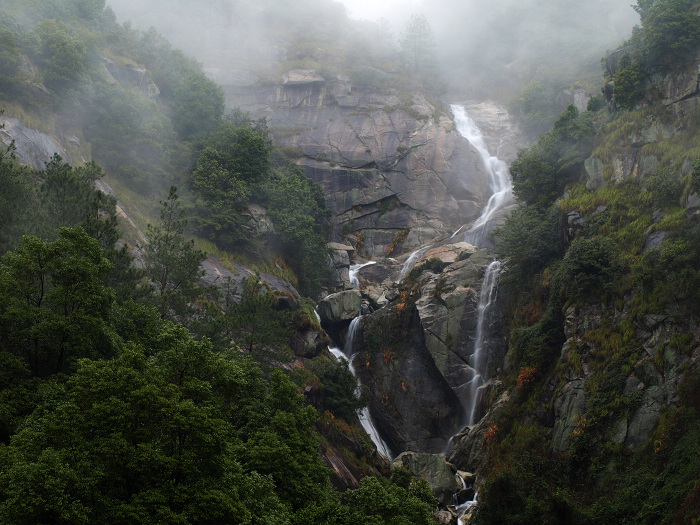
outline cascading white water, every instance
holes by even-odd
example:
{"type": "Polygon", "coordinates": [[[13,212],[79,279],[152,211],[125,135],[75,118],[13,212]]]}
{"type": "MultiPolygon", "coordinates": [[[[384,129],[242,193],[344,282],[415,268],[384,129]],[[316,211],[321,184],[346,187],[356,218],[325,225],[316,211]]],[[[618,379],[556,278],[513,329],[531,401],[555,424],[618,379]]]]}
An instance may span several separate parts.
{"type": "MultiPolygon", "coordinates": [[[[347,362],[350,371],[357,379],[357,375],[353,365],[353,361],[356,355],[352,353],[354,341],[361,327],[361,315],[352,320],[348,330],[344,347],[342,351],[338,348],[329,348],[330,353],[338,360],[343,360],[347,362]]],[[[368,407],[364,407],[357,412],[358,418],[364,430],[368,434],[380,453],[391,461],[394,457],[390,449],[381,437],[378,432],[371,417],[368,407]]],[[[361,384],[358,377],[358,384],[355,396],[359,396],[361,392],[361,384]]]]}
{"type": "Polygon", "coordinates": [[[477,313],[477,321],[473,352],[471,358],[471,365],[474,370],[474,376],[470,382],[469,387],[469,405],[467,409],[467,426],[474,426],[474,414],[478,398],[478,390],[484,384],[486,376],[486,361],[483,354],[484,344],[484,328],[489,319],[488,315],[491,307],[495,301],[499,274],[500,274],[501,264],[499,261],[492,261],[486,269],[480,292],[480,296],[477,313]]]}
{"type": "Polygon", "coordinates": [[[413,252],[404,263],[401,270],[400,275],[400,280],[412,269],[416,262],[432,245],[429,245],[418,249],[413,252]]]}
{"type": "MultiPolygon", "coordinates": [[[[464,240],[476,246],[481,245],[487,232],[487,227],[494,214],[512,199],[512,185],[509,177],[508,166],[504,161],[490,154],[481,131],[472,119],[468,116],[465,107],[458,105],[451,106],[458,132],[469,141],[479,154],[489,177],[490,187],[492,194],[480,216],[464,234],[464,240]]],[[[461,227],[453,236],[462,229],[461,227]]]]}
{"type": "Polygon", "coordinates": [[[458,517],[457,521],[457,525],[465,525],[464,517],[470,510],[473,507],[477,504],[478,492],[475,493],[472,500],[467,501],[455,507],[456,512],[457,510],[458,517]]]}
{"type": "Polygon", "coordinates": [[[364,267],[369,265],[376,264],[376,261],[370,261],[365,263],[352,265],[349,268],[349,280],[352,285],[355,289],[360,287],[359,282],[357,275],[360,269],[364,267]]]}

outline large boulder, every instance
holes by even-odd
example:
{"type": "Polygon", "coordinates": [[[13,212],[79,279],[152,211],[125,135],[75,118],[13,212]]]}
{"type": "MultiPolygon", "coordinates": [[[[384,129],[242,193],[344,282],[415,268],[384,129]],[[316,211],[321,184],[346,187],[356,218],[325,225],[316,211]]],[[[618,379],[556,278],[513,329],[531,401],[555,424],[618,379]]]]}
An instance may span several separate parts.
{"type": "Polygon", "coordinates": [[[409,470],[414,474],[426,480],[441,504],[446,505],[451,504],[453,500],[453,495],[462,489],[462,483],[457,474],[457,470],[455,466],[447,462],[441,455],[410,452],[404,452],[397,457],[393,462],[393,467],[402,467],[409,470]]]}
{"type": "Polygon", "coordinates": [[[333,324],[350,320],[358,316],[362,305],[362,299],[360,291],[352,289],[339,292],[328,296],[319,302],[317,310],[322,322],[333,324]]]}

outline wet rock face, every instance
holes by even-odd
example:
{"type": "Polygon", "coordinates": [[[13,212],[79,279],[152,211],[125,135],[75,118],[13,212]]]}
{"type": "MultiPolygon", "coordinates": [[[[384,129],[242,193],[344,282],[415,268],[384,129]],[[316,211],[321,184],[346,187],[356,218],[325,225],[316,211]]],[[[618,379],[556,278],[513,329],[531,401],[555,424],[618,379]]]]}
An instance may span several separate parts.
{"type": "MultiPolygon", "coordinates": [[[[291,71],[282,84],[273,86],[225,85],[228,105],[249,111],[256,117],[265,116],[279,145],[287,152],[298,155],[298,162],[307,175],[323,187],[333,218],[333,241],[351,238],[366,257],[386,256],[395,237],[402,229],[410,230],[402,246],[404,251],[439,237],[448,236],[463,224],[477,217],[490,192],[488,177],[473,148],[455,129],[448,107],[436,107],[418,92],[409,94],[390,89],[385,91],[358,89],[342,76],[324,80],[314,71],[291,71]]],[[[492,112],[485,120],[496,124],[502,115],[492,112]]],[[[219,72],[222,81],[229,78],[219,72]]]]}
{"type": "MultiPolygon", "coordinates": [[[[697,349],[690,353],[681,350],[670,342],[680,334],[688,333],[694,329],[689,320],[680,319],[669,315],[648,315],[643,319],[635,320],[633,345],[637,346],[639,358],[629,372],[616,374],[616,393],[630,402],[631,409],[618,413],[612,424],[610,438],[612,442],[622,444],[628,451],[635,451],[645,444],[656,425],[663,410],[677,402],[677,389],[684,376],[683,370],[696,368],[700,360],[697,349]]],[[[578,426],[584,422],[589,405],[587,385],[600,371],[595,365],[597,355],[603,351],[586,334],[605,326],[614,325],[630,318],[626,308],[609,313],[601,304],[588,304],[580,308],[570,307],[566,312],[565,333],[567,340],[563,345],[560,359],[564,365],[563,383],[559,387],[553,400],[554,420],[551,448],[558,453],[569,449],[571,437],[578,426]],[[575,351],[577,357],[575,367],[572,358],[575,351]]],[[[614,363],[609,363],[608,368],[614,371],[614,363]]],[[[607,375],[604,381],[610,381],[607,375]]]]}
{"type": "MultiPolygon", "coordinates": [[[[391,278],[398,279],[396,275],[400,265],[389,258],[363,268],[359,277],[363,293],[371,299],[376,296],[391,297],[387,305],[362,318],[363,335],[356,348],[360,353],[354,365],[363,383],[370,386],[373,396],[369,407],[379,431],[395,453],[410,451],[438,453],[444,450],[452,436],[463,427],[468,405],[471,401],[468,384],[475,376],[472,360],[480,289],[486,267],[491,260],[485,253],[464,242],[429,249],[416,264],[439,254],[445,258],[446,265],[441,271],[425,270],[418,275],[412,274],[413,285],[397,289],[391,278]]],[[[484,348],[487,367],[494,369],[500,365],[506,348],[500,337],[489,337],[492,343],[484,348]]],[[[486,328],[491,335],[498,332],[499,311],[493,311],[486,328]]],[[[478,408],[478,415],[483,414],[484,408],[478,408]]]]}
{"type": "Polygon", "coordinates": [[[329,295],[318,304],[317,309],[320,317],[323,322],[332,324],[350,320],[358,316],[362,303],[361,293],[357,290],[348,290],[329,295]]]}
{"type": "Polygon", "coordinates": [[[355,368],[363,384],[369,386],[372,394],[369,405],[377,429],[394,453],[407,451],[442,452],[450,438],[459,428],[464,411],[459,400],[437,368],[427,348],[418,324],[417,316],[403,328],[394,327],[398,305],[389,305],[363,318],[363,339],[358,345],[360,352],[355,361],[355,368]]]}
{"type": "Polygon", "coordinates": [[[5,117],[0,116],[0,125],[4,125],[4,128],[0,129],[0,141],[7,147],[13,140],[15,144],[17,157],[25,164],[33,168],[43,170],[46,164],[55,153],[59,154],[63,159],[70,162],[70,159],[66,151],[54,138],[50,136],[30,128],[25,127],[18,119],[5,117]]]}
{"type": "Polygon", "coordinates": [[[457,470],[455,466],[445,461],[441,456],[434,454],[415,453],[411,452],[406,452],[399,455],[393,462],[394,467],[400,466],[409,470],[414,474],[426,480],[441,504],[446,505],[452,504],[453,500],[453,495],[462,489],[462,482],[458,479],[457,470]]]}

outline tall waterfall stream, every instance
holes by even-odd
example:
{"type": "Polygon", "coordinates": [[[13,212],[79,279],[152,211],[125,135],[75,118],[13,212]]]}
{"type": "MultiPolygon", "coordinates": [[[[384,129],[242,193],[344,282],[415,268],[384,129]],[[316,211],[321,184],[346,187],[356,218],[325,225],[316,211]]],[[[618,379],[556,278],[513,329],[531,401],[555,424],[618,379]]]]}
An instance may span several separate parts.
{"type": "MultiPolygon", "coordinates": [[[[491,195],[480,216],[471,225],[465,224],[453,233],[450,238],[454,238],[463,231],[463,240],[481,248],[497,213],[512,200],[512,188],[507,164],[496,156],[490,154],[481,131],[472,119],[468,116],[465,107],[458,105],[451,106],[458,132],[475,148],[489,177],[491,195]]],[[[489,321],[490,310],[496,299],[501,263],[495,259],[486,269],[480,292],[473,352],[470,361],[470,366],[473,370],[473,375],[468,386],[469,397],[462,401],[466,411],[466,425],[470,427],[476,423],[475,416],[479,390],[487,379],[487,356],[484,351],[486,333],[485,329],[489,321]]],[[[343,349],[329,348],[330,352],[339,360],[347,361],[351,372],[356,376],[353,364],[353,343],[361,327],[362,314],[357,316],[350,324],[343,349]]],[[[357,413],[361,424],[376,446],[379,452],[389,459],[394,459],[391,451],[377,431],[368,408],[366,407],[357,413]]],[[[400,277],[404,277],[422,255],[428,251],[432,245],[428,245],[415,250],[406,260],[401,270],[400,277]]],[[[465,516],[476,503],[476,493],[474,499],[463,503],[456,507],[459,525],[463,524],[465,516]]],[[[357,274],[361,268],[376,262],[370,261],[363,264],[358,264],[350,266],[349,279],[355,288],[360,288],[357,274]]]]}

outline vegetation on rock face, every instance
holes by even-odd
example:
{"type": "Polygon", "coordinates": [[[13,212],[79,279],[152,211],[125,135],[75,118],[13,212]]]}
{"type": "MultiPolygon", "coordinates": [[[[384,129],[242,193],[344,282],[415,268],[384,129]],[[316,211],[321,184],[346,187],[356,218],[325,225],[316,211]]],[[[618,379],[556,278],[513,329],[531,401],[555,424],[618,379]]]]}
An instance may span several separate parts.
{"type": "MultiPolygon", "coordinates": [[[[700,519],[697,492],[698,452],[687,445],[697,442],[697,391],[690,396],[698,381],[698,220],[693,208],[684,207],[697,188],[692,167],[695,125],[691,112],[671,137],[653,141],[641,150],[659,161],[633,179],[586,186],[583,160],[593,155],[602,159],[606,176],[613,158],[624,159],[629,150],[624,146],[652,122],[664,122],[661,109],[652,107],[627,114],[640,102],[654,104],[645,74],[664,57],[668,68],[681,67],[698,46],[697,41],[684,51],[667,46],[662,39],[642,54],[621,61],[616,73],[612,114],[595,105],[579,116],[570,108],[533,148],[521,152],[511,168],[518,206],[498,233],[500,253],[510,270],[501,282],[509,289],[510,349],[506,382],[511,393],[511,403],[495,417],[494,432],[488,435],[489,473],[482,488],[474,523],[691,523],[700,519]],[[670,394],[656,405],[649,401],[654,391],[666,388],[670,394]],[[640,424],[642,414],[651,419],[640,424]]],[[[683,17],[695,2],[639,2],[636,6],[642,17],[641,41],[651,46],[656,24],[678,19],[693,25],[698,20],[683,17]]]]}

